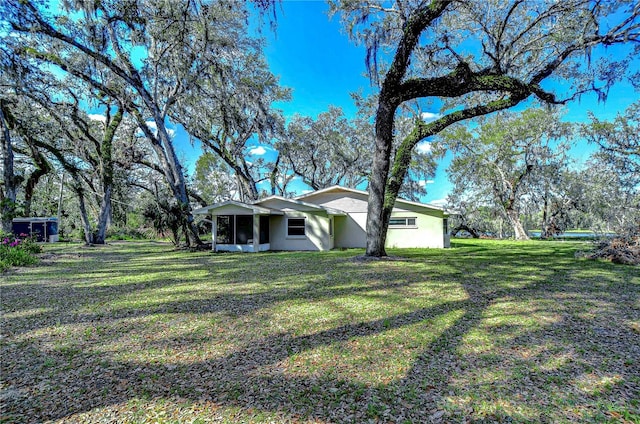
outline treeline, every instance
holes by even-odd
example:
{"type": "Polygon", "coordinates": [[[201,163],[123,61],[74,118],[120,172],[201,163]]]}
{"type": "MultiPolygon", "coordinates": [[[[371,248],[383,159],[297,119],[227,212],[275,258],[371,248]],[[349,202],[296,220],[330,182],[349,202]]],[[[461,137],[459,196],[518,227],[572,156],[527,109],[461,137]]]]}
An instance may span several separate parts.
{"type": "Polygon", "coordinates": [[[562,122],[557,112],[533,108],[518,114],[499,114],[486,119],[472,130],[462,126],[443,133],[439,140],[455,153],[448,171],[455,188],[447,200],[456,213],[452,219],[452,231],[454,235],[462,230],[473,237],[489,236],[503,238],[527,239],[531,230],[538,230],[542,238],[552,237],[570,229],[587,229],[598,235],[638,233],[640,224],[640,102],[636,102],[612,121],[603,121],[591,114],[587,122],[576,124],[562,122]],[[587,151],[593,152],[579,163],[577,159],[587,151]]]}

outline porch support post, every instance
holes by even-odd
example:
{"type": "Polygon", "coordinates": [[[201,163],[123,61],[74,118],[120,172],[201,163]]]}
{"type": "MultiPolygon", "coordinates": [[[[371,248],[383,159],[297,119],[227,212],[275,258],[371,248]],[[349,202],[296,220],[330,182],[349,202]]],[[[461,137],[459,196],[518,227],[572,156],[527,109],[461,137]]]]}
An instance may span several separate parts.
{"type": "Polygon", "coordinates": [[[215,251],[216,249],[216,242],[217,224],[217,217],[216,215],[212,215],[212,251],[215,251]]]}
{"type": "Polygon", "coordinates": [[[260,242],[259,238],[260,236],[260,215],[254,213],[253,216],[253,248],[254,252],[259,252],[259,248],[260,242]]]}

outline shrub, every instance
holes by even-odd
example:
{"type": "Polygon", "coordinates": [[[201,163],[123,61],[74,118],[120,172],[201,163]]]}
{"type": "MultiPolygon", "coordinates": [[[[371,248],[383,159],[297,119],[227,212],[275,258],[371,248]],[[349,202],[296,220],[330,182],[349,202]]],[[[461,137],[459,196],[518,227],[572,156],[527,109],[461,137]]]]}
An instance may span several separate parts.
{"type": "Polygon", "coordinates": [[[41,246],[36,243],[34,238],[30,237],[26,234],[21,234],[17,237],[12,234],[0,234],[0,271],[4,271],[12,266],[22,266],[31,265],[37,262],[36,254],[42,251],[41,246]]]}

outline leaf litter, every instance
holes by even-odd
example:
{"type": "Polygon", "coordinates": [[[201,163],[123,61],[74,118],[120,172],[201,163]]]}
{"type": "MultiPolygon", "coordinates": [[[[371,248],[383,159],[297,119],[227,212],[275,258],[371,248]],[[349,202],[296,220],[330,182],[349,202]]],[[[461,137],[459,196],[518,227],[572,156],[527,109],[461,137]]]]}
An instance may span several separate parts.
{"type": "Polygon", "coordinates": [[[466,241],[450,251],[394,251],[394,261],[350,261],[359,251],[316,253],[283,253],[231,255],[176,251],[162,244],[116,243],[100,250],[47,247],[47,263],[1,277],[2,312],[0,422],[489,422],[637,422],[640,415],[640,347],[638,299],[640,280],[634,268],[574,259],[574,252],[584,246],[570,243],[509,244],[490,241],[466,241]]]}

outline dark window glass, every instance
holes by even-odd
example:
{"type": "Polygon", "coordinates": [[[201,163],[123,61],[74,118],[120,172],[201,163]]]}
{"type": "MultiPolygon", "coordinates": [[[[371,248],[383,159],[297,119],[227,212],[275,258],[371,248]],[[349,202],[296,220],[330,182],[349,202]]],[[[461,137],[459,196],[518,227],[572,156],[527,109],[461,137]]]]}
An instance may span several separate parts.
{"type": "Polygon", "coordinates": [[[288,225],[291,227],[304,227],[305,225],[305,220],[304,218],[300,219],[296,218],[292,218],[288,220],[288,225]]]}
{"type": "Polygon", "coordinates": [[[269,224],[269,217],[267,216],[260,216],[260,233],[259,242],[260,244],[269,243],[270,241],[269,224]]]}
{"type": "Polygon", "coordinates": [[[416,218],[414,217],[409,218],[407,217],[393,217],[395,218],[390,218],[389,222],[389,226],[392,227],[415,227],[416,225],[416,218]]]}
{"type": "Polygon", "coordinates": [[[233,244],[234,226],[234,220],[232,215],[221,215],[217,217],[217,225],[216,243],[223,244],[233,244]]]}
{"type": "Polygon", "coordinates": [[[406,219],[404,218],[390,218],[389,225],[392,226],[405,226],[406,224],[406,219]]]}
{"type": "Polygon", "coordinates": [[[236,215],[236,239],[235,244],[248,244],[249,240],[253,240],[253,215],[236,215]]]}
{"type": "Polygon", "coordinates": [[[305,236],[305,218],[289,218],[287,224],[287,235],[292,236],[305,236]]]}

